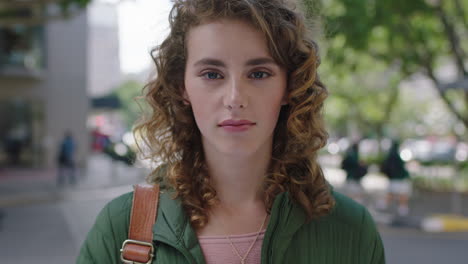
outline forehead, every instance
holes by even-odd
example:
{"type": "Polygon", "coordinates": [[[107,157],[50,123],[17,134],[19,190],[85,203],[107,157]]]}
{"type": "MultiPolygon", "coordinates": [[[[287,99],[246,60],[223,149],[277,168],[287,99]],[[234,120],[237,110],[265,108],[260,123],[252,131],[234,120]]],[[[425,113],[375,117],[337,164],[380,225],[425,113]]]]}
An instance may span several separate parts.
{"type": "Polygon", "coordinates": [[[201,24],[190,29],[187,35],[187,43],[188,59],[210,56],[234,58],[233,56],[239,59],[254,56],[260,56],[271,57],[268,47],[266,39],[263,33],[248,23],[240,20],[222,19],[201,24]]]}

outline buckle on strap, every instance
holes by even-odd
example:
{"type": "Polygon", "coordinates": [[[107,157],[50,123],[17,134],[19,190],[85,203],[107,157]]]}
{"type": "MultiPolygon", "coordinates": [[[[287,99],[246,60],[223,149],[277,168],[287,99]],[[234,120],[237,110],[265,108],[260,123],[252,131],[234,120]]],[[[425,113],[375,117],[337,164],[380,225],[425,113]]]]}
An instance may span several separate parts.
{"type": "Polygon", "coordinates": [[[121,261],[126,264],[151,264],[152,261],[154,256],[154,247],[152,243],[128,239],[123,242],[122,247],[120,250],[121,254],[120,255],[121,261]],[[133,244],[150,247],[149,261],[145,263],[136,261],[130,260],[125,259],[123,255],[124,247],[128,244],[133,244]]]}

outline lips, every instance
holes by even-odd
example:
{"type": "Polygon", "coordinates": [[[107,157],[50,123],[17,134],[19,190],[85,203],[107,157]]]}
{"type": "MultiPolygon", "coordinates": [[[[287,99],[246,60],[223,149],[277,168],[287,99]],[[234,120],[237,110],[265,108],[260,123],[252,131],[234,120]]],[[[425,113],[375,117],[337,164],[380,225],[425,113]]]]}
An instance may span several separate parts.
{"type": "Polygon", "coordinates": [[[238,126],[246,126],[255,125],[255,123],[251,121],[247,120],[235,120],[229,119],[231,120],[226,120],[222,122],[219,124],[218,125],[222,127],[229,126],[235,127],[238,126]]]}
{"type": "Polygon", "coordinates": [[[229,133],[242,133],[249,130],[249,129],[255,125],[257,124],[253,122],[248,120],[226,120],[217,125],[225,131],[229,133]]]}

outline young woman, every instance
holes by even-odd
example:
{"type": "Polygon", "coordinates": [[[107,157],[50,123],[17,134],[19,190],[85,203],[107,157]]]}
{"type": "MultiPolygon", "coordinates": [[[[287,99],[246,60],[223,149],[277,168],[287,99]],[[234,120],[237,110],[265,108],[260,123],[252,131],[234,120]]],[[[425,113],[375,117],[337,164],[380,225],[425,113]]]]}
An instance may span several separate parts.
{"type": "MultiPolygon", "coordinates": [[[[176,0],[170,15],[171,33],[153,54],[158,76],[147,87],[146,97],[153,114],[136,128],[151,152],[150,158],[165,164],[155,170],[150,178],[151,182],[161,181],[167,188],[160,196],[157,221],[153,229],[153,243],[156,249],[154,263],[384,263],[384,253],[381,240],[371,217],[362,206],[330,189],[316,160],[318,150],[325,145],[327,138],[322,119],[322,107],[328,92],[317,76],[319,61],[317,46],[306,27],[304,17],[282,0],[176,0]]],[[[130,192],[110,202],[99,215],[82,248],[77,263],[119,263],[119,250],[127,235],[132,197],[130,192]]]]}

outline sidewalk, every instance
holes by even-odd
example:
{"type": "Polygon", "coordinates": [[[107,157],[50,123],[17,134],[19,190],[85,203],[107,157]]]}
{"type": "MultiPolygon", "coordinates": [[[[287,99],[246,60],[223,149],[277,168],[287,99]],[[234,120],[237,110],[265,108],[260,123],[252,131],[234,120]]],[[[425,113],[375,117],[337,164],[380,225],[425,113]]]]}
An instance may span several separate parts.
{"type": "MultiPolygon", "coordinates": [[[[101,154],[93,154],[89,157],[87,170],[78,171],[78,184],[74,186],[67,186],[59,189],[56,184],[56,170],[6,170],[0,171],[0,208],[13,207],[23,205],[49,202],[63,200],[89,200],[99,196],[106,196],[106,192],[111,196],[117,193],[121,193],[131,190],[131,185],[143,182],[149,171],[145,169],[130,167],[120,162],[114,162],[109,158],[101,154]]],[[[405,217],[398,217],[390,211],[381,212],[374,208],[375,201],[384,195],[385,186],[389,182],[380,175],[371,173],[363,179],[362,184],[366,193],[366,200],[364,204],[369,210],[378,224],[419,229],[424,218],[436,214],[449,214],[454,213],[453,202],[454,196],[450,193],[443,193],[427,192],[415,190],[410,203],[410,214],[405,217]]],[[[342,191],[345,178],[345,174],[341,169],[330,167],[324,167],[324,172],[328,181],[332,184],[337,191],[342,191]]],[[[461,205],[459,215],[468,216],[468,195],[462,195],[458,197],[461,205]]]]}
{"type": "MultiPolygon", "coordinates": [[[[401,217],[396,214],[396,208],[390,208],[384,211],[375,209],[376,199],[381,199],[385,196],[388,179],[378,173],[370,171],[362,180],[361,183],[365,192],[363,204],[367,207],[376,222],[381,225],[407,228],[420,229],[423,221],[429,217],[435,215],[455,215],[468,217],[468,194],[455,195],[448,192],[433,192],[414,189],[410,201],[410,211],[407,216],[401,217]]],[[[335,190],[345,193],[344,187],[346,175],[344,171],[338,168],[330,166],[323,168],[327,180],[334,186],[335,190]]]]}
{"type": "Polygon", "coordinates": [[[120,162],[114,162],[108,157],[102,154],[90,154],[88,161],[88,167],[85,169],[77,169],[77,184],[73,186],[68,184],[61,187],[57,187],[57,171],[54,169],[41,170],[25,169],[5,169],[0,171],[0,208],[5,207],[12,207],[26,204],[48,202],[67,199],[75,199],[80,196],[92,196],[100,192],[121,187],[127,187],[137,183],[144,182],[144,178],[148,174],[148,170],[140,168],[130,167],[120,162]]]}

